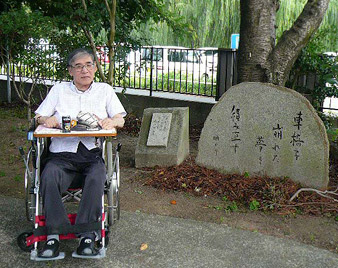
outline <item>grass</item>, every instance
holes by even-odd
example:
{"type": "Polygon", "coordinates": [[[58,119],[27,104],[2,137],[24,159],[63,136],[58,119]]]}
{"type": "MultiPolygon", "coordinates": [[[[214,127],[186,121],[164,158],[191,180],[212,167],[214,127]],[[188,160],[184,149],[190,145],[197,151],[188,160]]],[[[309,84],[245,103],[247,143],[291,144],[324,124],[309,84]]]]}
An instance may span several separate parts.
{"type": "Polygon", "coordinates": [[[1,105],[0,103],[0,118],[5,119],[9,119],[15,117],[22,119],[28,118],[27,117],[27,111],[25,106],[21,105],[10,105],[10,110],[9,107],[6,105],[1,105]]]}
{"type": "Polygon", "coordinates": [[[18,175],[17,174],[14,178],[15,181],[19,182],[23,180],[22,176],[18,175]]]}
{"type": "MultiPolygon", "coordinates": [[[[223,202],[221,204],[214,206],[209,206],[209,208],[212,208],[216,210],[224,210],[226,213],[237,212],[239,209],[237,204],[236,201],[229,201],[227,197],[226,196],[222,197],[222,199],[223,202]]],[[[222,223],[222,218],[221,221],[222,223]]]]}

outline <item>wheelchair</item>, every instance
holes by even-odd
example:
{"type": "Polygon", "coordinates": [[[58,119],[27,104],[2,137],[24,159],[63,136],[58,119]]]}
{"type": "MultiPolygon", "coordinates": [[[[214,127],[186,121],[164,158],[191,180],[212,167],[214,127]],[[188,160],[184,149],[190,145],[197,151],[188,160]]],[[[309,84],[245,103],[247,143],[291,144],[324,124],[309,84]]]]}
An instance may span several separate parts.
{"type": "MultiPolygon", "coordinates": [[[[34,118],[27,134],[27,139],[30,141],[31,145],[26,156],[22,147],[18,148],[22,157],[26,168],[24,177],[26,218],[33,226],[32,230],[25,231],[18,235],[17,240],[18,245],[24,252],[30,252],[30,259],[36,261],[47,260],[37,257],[39,242],[47,240],[47,231],[45,225],[45,219],[42,213],[43,209],[42,199],[40,195],[40,177],[43,161],[48,155],[48,150],[51,139],[55,134],[45,135],[47,134],[38,135],[36,131],[36,123],[34,118]]],[[[75,225],[76,214],[67,214],[71,225],[59,234],[60,240],[71,239],[77,238],[76,234],[81,232],[92,231],[99,231],[101,235],[100,239],[96,242],[99,253],[95,258],[104,258],[109,241],[109,233],[110,229],[120,217],[120,197],[119,193],[120,179],[119,153],[122,145],[116,141],[116,133],[113,135],[96,131],[91,131],[91,136],[94,136],[101,141],[102,156],[105,161],[106,169],[106,179],[104,187],[104,193],[102,197],[102,214],[101,221],[96,223],[79,226],[75,225]],[[113,149],[113,141],[118,144],[113,149]]],[[[81,201],[82,191],[75,179],[69,189],[63,194],[62,201],[65,202],[71,200],[81,201]]],[[[64,252],[60,253],[58,259],[64,259],[64,252]]],[[[87,136],[88,134],[81,132],[81,136],[87,136]]]]}

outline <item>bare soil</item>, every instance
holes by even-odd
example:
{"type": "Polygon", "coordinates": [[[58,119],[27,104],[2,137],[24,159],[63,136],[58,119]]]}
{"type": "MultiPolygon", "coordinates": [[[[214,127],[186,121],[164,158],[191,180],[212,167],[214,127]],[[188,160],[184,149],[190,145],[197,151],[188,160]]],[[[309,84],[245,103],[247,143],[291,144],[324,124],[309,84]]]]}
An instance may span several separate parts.
{"type": "MultiPolygon", "coordinates": [[[[121,158],[121,209],[127,211],[140,211],[146,213],[172,216],[216,223],[251,231],[291,239],[338,253],[338,203],[321,201],[319,208],[323,213],[311,213],[311,210],[290,210],[286,212],[279,210],[265,210],[261,209],[255,210],[249,208],[248,204],[237,202],[235,206],[232,200],[227,200],[221,195],[195,195],[193,191],[181,189],[177,190],[167,189],[171,187],[153,187],[151,182],[157,179],[159,173],[166,173],[168,169],[135,169],[134,164],[134,156],[137,139],[137,127],[141,123],[134,121],[133,125],[127,124],[125,131],[119,132],[118,141],[122,143],[121,158]]],[[[18,150],[21,145],[26,153],[30,145],[26,138],[26,132],[28,125],[25,115],[25,111],[17,107],[0,106],[0,113],[1,121],[0,130],[2,134],[0,146],[0,194],[24,199],[24,164],[18,150]]],[[[197,154],[198,131],[191,130],[191,159],[197,154]]],[[[336,169],[331,172],[331,177],[337,178],[336,169]]],[[[192,166],[190,172],[194,171],[192,166]]]]}

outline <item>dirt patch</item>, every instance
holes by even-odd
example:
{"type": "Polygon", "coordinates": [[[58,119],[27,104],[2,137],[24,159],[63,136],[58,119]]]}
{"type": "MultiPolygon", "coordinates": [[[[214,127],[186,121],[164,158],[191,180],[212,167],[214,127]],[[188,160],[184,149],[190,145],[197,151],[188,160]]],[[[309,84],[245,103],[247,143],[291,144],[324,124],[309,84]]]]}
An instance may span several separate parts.
{"type": "MultiPolygon", "coordinates": [[[[134,169],[134,156],[137,139],[137,129],[141,123],[131,120],[125,131],[119,132],[118,141],[122,143],[121,160],[121,209],[128,211],[141,211],[146,213],[193,219],[227,225],[233,227],[295,240],[338,253],[338,228],[337,213],[338,207],[337,203],[324,202],[319,208],[320,212],[313,215],[305,210],[291,210],[286,213],[280,210],[266,210],[250,207],[250,199],[245,202],[238,201],[223,193],[218,195],[205,192],[196,192],[196,185],[191,185],[186,181],[180,182],[179,188],[173,188],[174,183],[170,183],[166,186],[157,187],[149,186],[154,182],[159,183],[160,173],[174,176],[179,170],[173,171],[166,169],[134,169]]],[[[24,198],[24,165],[18,149],[21,145],[26,153],[30,145],[26,138],[27,122],[25,118],[25,112],[16,107],[0,107],[0,113],[2,120],[0,127],[2,135],[1,139],[0,172],[0,194],[21,198],[24,198]]],[[[196,156],[199,133],[198,129],[191,129],[190,149],[191,153],[190,162],[196,156]]],[[[192,172],[196,170],[192,161],[186,165],[191,165],[190,171],[186,170],[182,177],[191,176],[192,172]]],[[[331,180],[337,177],[337,168],[331,163],[331,180]]],[[[204,189],[214,189],[215,193],[220,191],[220,186],[208,187],[204,189]]],[[[260,199],[256,195],[256,201],[260,199]]]]}

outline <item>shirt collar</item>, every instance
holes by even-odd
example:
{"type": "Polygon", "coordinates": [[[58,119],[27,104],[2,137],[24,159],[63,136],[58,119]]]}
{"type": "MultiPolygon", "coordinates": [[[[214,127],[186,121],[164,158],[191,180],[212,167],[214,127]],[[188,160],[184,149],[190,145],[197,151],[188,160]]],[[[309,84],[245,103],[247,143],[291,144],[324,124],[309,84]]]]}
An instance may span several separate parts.
{"type": "Polygon", "coordinates": [[[94,84],[94,81],[92,82],[90,86],[86,91],[82,91],[78,89],[77,88],[72,80],[70,83],[70,87],[72,91],[76,93],[81,94],[88,92],[90,92],[90,91],[92,88],[94,84]]]}

